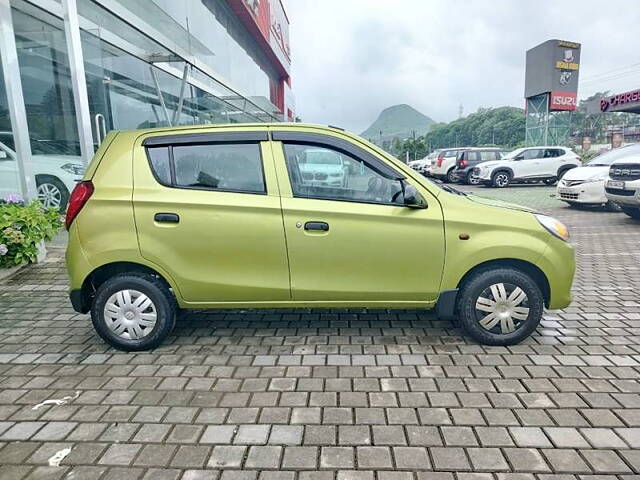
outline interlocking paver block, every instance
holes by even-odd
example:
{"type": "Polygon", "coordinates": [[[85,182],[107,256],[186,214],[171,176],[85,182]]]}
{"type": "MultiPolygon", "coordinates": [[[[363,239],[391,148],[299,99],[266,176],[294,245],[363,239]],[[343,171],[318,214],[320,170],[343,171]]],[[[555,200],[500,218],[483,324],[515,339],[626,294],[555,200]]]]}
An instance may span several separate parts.
{"type": "Polygon", "coordinates": [[[251,446],[245,464],[245,468],[266,469],[277,469],[280,463],[280,459],[282,451],[282,447],[276,446],[251,446]]]}
{"type": "Polygon", "coordinates": [[[208,466],[211,468],[239,468],[242,464],[243,459],[247,446],[237,446],[219,445],[214,447],[211,455],[208,461],[208,466]]]}
{"type": "Polygon", "coordinates": [[[320,458],[320,468],[343,469],[349,469],[354,467],[354,449],[351,447],[322,447],[320,458]]]}
{"type": "Polygon", "coordinates": [[[418,470],[431,469],[431,463],[429,459],[428,453],[426,448],[418,447],[394,447],[393,452],[397,469],[418,470]]]}
{"type": "Polygon", "coordinates": [[[315,447],[285,447],[284,455],[282,463],[282,469],[311,469],[316,468],[318,453],[318,449],[315,447]]]}
{"type": "Polygon", "coordinates": [[[393,467],[393,464],[389,447],[357,447],[357,455],[358,467],[365,469],[369,468],[378,469],[388,469],[393,467]]]}

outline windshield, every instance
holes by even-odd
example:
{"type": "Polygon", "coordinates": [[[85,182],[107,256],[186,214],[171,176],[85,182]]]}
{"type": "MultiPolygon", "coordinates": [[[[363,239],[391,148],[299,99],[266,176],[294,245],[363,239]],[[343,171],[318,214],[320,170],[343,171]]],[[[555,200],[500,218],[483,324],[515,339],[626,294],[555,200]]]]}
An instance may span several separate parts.
{"type": "Polygon", "coordinates": [[[610,166],[613,162],[628,156],[640,154],[640,144],[634,144],[612,150],[610,150],[594,158],[585,165],[592,167],[595,166],[610,166]]]}

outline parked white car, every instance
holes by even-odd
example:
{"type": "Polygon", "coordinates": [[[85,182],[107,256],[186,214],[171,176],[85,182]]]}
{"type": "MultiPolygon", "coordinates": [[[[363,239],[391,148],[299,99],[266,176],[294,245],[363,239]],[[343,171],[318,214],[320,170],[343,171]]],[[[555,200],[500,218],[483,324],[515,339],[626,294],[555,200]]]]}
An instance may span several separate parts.
{"type": "Polygon", "coordinates": [[[636,150],[633,154],[617,160],[610,166],[608,179],[605,185],[605,195],[610,202],[614,202],[619,205],[624,213],[635,219],[640,220],[640,153],[636,150]]]}
{"type": "Polygon", "coordinates": [[[440,150],[436,150],[425,157],[421,159],[409,162],[408,165],[413,169],[420,173],[425,175],[430,173],[431,164],[432,160],[436,159],[440,150]]]}
{"type": "Polygon", "coordinates": [[[571,170],[564,175],[557,188],[558,198],[571,206],[580,205],[601,205],[608,204],[612,210],[617,208],[609,201],[605,192],[605,183],[609,176],[609,169],[613,162],[640,155],[640,143],[608,151],[594,158],[583,166],[571,170]]]}
{"type": "MultiPolygon", "coordinates": [[[[46,207],[65,209],[71,192],[84,173],[84,168],[80,157],[76,156],[56,154],[56,148],[44,142],[38,142],[32,149],[32,167],[36,182],[38,198],[46,207]]],[[[0,132],[0,198],[16,193],[16,187],[20,185],[12,132],[0,132]]]]}
{"type": "Polygon", "coordinates": [[[521,148],[508,153],[500,160],[480,163],[473,171],[473,175],[478,178],[480,182],[488,186],[503,188],[513,183],[528,183],[542,181],[551,186],[571,169],[582,165],[581,158],[568,148],[559,146],[540,146],[534,147],[521,148]]]}
{"type": "Polygon", "coordinates": [[[346,172],[347,166],[339,153],[323,149],[307,150],[305,158],[299,164],[300,171],[304,184],[316,186],[319,185],[337,187],[345,187],[346,172]]]}
{"type": "Polygon", "coordinates": [[[454,173],[456,166],[456,159],[459,152],[470,149],[463,146],[463,148],[443,149],[439,151],[436,158],[432,159],[431,164],[430,175],[435,178],[440,179],[446,182],[451,183],[455,182],[456,179],[454,173]]]}

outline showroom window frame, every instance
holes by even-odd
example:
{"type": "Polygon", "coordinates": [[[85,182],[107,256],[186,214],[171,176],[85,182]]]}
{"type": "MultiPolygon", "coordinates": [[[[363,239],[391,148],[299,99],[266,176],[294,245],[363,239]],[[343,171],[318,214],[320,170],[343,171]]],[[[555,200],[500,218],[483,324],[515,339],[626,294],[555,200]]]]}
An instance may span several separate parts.
{"type": "Polygon", "coordinates": [[[36,200],[37,192],[32,164],[32,155],[28,125],[17,52],[10,0],[0,0],[0,53],[12,132],[15,148],[21,194],[25,201],[36,200]]]}

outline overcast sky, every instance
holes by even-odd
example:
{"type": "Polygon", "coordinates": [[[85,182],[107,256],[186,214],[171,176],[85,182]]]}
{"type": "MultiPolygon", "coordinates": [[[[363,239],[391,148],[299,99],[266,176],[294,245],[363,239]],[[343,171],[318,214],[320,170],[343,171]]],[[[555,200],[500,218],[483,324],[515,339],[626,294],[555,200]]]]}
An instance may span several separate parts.
{"type": "Polygon", "coordinates": [[[640,87],[640,11],[634,1],[543,0],[283,0],[291,22],[292,76],[297,115],[307,122],[338,125],[359,133],[371,124],[383,108],[406,102],[437,121],[448,121],[457,118],[459,105],[463,103],[465,115],[483,107],[509,105],[523,107],[525,50],[546,40],[556,38],[582,43],[579,98],[607,89],[615,93],[640,87]]]}

